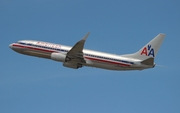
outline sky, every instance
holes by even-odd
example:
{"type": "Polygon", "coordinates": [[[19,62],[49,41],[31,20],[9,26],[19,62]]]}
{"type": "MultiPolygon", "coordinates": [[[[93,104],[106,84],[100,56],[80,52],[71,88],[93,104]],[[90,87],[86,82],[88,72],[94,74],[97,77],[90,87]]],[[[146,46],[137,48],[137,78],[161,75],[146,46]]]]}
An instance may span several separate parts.
{"type": "Polygon", "coordinates": [[[112,0],[114,1],[106,0],[43,0],[0,0],[0,47],[1,53],[0,57],[1,61],[0,68],[0,112],[3,113],[88,113],[180,113],[180,77],[179,62],[180,54],[179,49],[180,35],[180,1],[176,0],[112,0]],[[163,65],[154,68],[140,71],[112,71],[88,67],[84,67],[77,70],[63,67],[61,62],[57,62],[50,60],[22,55],[15,52],[9,48],[9,44],[21,40],[25,39],[45,41],[55,43],[72,46],[84,36],[87,32],[91,32],[85,44],[85,48],[119,55],[136,52],[159,33],[165,33],[166,37],[161,47],[155,60],[157,65],[163,65]]]}

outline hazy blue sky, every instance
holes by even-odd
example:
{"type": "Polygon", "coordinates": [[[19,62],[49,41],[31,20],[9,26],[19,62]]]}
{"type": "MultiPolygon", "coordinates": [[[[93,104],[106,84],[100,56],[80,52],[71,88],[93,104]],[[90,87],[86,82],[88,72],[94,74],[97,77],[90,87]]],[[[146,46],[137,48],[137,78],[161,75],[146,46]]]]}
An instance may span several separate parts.
{"type": "Polygon", "coordinates": [[[179,66],[180,50],[180,1],[176,0],[113,0],[52,0],[0,0],[0,47],[1,53],[0,57],[1,61],[0,68],[0,112],[3,113],[180,113],[180,71],[179,66]],[[166,68],[158,67],[152,69],[140,71],[111,71],[93,68],[84,67],[77,70],[63,67],[61,63],[50,60],[22,55],[11,50],[8,45],[19,40],[26,39],[40,40],[72,46],[85,35],[89,31],[91,32],[84,48],[118,54],[132,53],[137,51],[159,33],[165,33],[166,37],[155,60],[156,64],[166,66],[166,68]]]}

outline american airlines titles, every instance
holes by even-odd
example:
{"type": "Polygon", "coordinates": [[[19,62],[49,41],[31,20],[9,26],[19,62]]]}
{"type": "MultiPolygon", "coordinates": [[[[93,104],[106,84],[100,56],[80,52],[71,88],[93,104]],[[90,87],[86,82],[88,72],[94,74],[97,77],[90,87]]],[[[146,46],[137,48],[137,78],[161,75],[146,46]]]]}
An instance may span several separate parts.
{"type": "Polygon", "coordinates": [[[41,46],[45,46],[51,48],[60,49],[62,47],[60,45],[54,44],[43,42],[37,42],[37,44],[41,46]]]}

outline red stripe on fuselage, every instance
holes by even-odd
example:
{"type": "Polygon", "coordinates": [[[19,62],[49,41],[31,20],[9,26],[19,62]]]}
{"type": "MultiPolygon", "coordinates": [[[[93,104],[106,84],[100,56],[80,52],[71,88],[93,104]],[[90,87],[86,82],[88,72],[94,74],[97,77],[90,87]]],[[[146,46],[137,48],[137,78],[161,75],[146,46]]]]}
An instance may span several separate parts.
{"type": "Polygon", "coordinates": [[[94,58],[88,57],[84,57],[87,59],[101,62],[109,63],[123,66],[131,66],[129,64],[125,64],[117,62],[116,62],[105,60],[94,58]]]}
{"type": "Polygon", "coordinates": [[[13,46],[17,47],[26,48],[34,50],[37,50],[47,52],[57,52],[54,50],[48,50],[40,48],[27,46],[17,44],[13,44],[13,46]]]}
{"type": "MultiPolygon", "coordinates": [[[[83,57],[90,60],[102,62],[109,63],[113,64],[127,67],[127,66],[131,66],[132,65],[120,63],[118,62],[110,61],[102,59],[93,58],[91,57],[85,57],[87,56],[83,57]]],[[[48,53],[52,52],[50,53],[55,52],[57,51],[53,50],[48,50],[40,48],[27,46],[17,44],[13,44],[14,47],[26,48],[34,50],[37,50],[45,52],[50,52],[48,53]]]]}

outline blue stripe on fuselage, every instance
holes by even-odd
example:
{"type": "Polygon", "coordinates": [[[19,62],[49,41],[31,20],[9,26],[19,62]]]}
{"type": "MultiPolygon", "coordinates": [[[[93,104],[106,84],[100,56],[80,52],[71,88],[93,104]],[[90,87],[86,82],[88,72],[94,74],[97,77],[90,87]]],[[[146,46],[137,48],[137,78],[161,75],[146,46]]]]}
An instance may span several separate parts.
{"type": "MultiPolygon", "coordinates": [[[[105,60],[119,62],[130,64],[134,64],[134,62],[131,62],[123,60],[116,59],[102,56],[93,55],[91,54],[87,54],[85,53],[84,55],[91,57],[105,60]]],[[[23,42],[18,42],[18,44],[20,44],[33,47],[44,49],[48,49],[56,51],[67,52],[68,52],[68,50],[55,48],[44,46],[37,45],[33,44],[21,43],[23,42]]]]}

